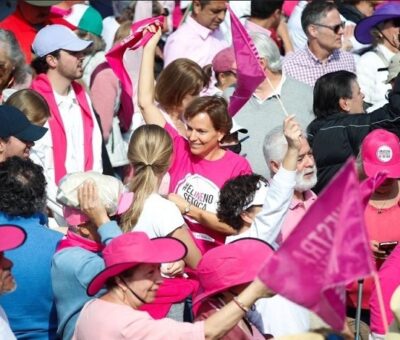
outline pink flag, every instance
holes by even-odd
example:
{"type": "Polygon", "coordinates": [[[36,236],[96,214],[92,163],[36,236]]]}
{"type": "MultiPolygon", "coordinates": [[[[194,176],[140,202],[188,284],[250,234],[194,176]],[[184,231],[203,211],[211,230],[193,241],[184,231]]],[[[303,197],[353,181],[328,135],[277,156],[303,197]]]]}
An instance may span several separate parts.
{"type": "Polygon", "coordinates": [[[258,58],[258,53],[253,42],[245,29],[228,5],[228,7],[230,14],[231,24],[232,40],[235,53],[237,68],[237,83],[236,88],[230,99],[228,111],[231,116],[234,116],[243,106],[247,102],[261,82],[265,80],[266,76],[264,71],[260,65],[258,58]]]}
{"type": "Polygon", "coordinates": [[[313,311],[329,324],[334,330],[342,330],[345,322],[345,288],[346,284],[363,277],[371,275],[375,270],[373,265],[369,243],[364,222],[364,208],[362,200],[369,187],[369,196],[373,190],[367,182],[363,185],[363,196],[355,171],[354,159],[350,159],[322,193],[281,247],[266,264],[258,276],[269,287],[276,292],[298,304],[304,306],[313,311]]]}
{"type": "Polygon", "coordinates": [[[152,35],[153,34],[149,32],[143,33],[144,28],[149,25],[154,24],[158,26],[162,26],[164,20],[163,16],[152,18],[148,18],[137,22],[132,25],[131,28],[132,33],[128,37],[124,39],[119,43],[114,46],[106,55],[106,59],[116,75],[121,82],[122,89],[126,91],[128,95],[132,97],[133,92],[131,80],[123,64],[123,57],[127,49],[136,49],[145,45],[152,35]]]}

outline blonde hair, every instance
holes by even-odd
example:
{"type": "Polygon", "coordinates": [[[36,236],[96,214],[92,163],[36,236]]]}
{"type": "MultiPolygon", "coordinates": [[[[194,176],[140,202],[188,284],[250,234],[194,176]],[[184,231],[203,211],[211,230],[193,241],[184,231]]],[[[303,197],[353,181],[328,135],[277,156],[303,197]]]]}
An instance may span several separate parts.
{"type": "Polygon", "coordinates": [[[164,129],[156,125],[144,125],[135,130],[129,142],[128,154],[128,158],[134,170],[134,176],[129,184],[129,190],[135,193],[135,198],[134,202],[128,210],[121,216],[121,227],[124,232],[131,231],[136,224],[143,209],[145,200],[157,189],[158,178],[166,173],[170,165],[171,157],[173,150],[172,139],[164,129]]]}
{"type": "Polygon", "coordinates": [[[30,122],[34,124],[43,126],[46,121],[50,118],[50,110],[48,105],[44,98],[37,92],[33,90],[29,89],[23,89],[14,93],[8,98],[4,104],[12,106],[17,108],[24,113],[30,122]]]}

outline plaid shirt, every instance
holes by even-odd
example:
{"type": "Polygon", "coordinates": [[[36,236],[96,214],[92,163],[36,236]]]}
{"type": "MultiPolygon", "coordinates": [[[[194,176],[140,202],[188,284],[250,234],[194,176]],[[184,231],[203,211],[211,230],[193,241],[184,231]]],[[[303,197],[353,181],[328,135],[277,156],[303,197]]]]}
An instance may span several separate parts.
{"type": "Polygon", "coordinates": [[[288,75],[302,82],[314,87],[316,80],[325,74],[336,71],[345,70],[356,73],[356,69],[354,57],[351,53],[337,49],[329,56],[326,63],[322,63],[309,49],[310,48],[306,47],[286,56],[283,65],[283,71],[288,75]]]}

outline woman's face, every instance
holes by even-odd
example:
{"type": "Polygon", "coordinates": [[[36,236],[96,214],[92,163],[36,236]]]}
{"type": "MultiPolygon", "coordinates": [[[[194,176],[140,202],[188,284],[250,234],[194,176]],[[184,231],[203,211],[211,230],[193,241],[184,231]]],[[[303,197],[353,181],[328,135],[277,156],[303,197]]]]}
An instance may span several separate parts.
{"type": "Polygon", "coordinates": [[[190,119],[186,122],[187,126],[187,139],[188,139],[191,152],[195,155],[205,159],[208,159],[212,153],[220,148],[219,142],[221,141],[224,135],[223,133],[216,130],[213,125],[212,121],[207,113],[199,113],[190,119]]]}
{"type": "Polygon", "coordinates": [[[399,26],[399,21],[397,20],[389,20],[383,24],[380,29],[382,33],[387,39],[383,39],[383,44],[390,50],[396,53],[398,50],[400,44],[399,39],[399,35],[400,31],[399,26]]]}
{"type": "MultiPolygon", "coordinates": [[[[154,301],[157,292],[162,282],[160,271],[160,264],[139,264],[135,269],[130,277],[124,279],[129,288],[133,290],[141,299],[147,303],[150,303],[154,301]]],[[[130,298],[136,300],[135,297],[130,295],[130,298]]]]}
{"type": "Polygon", "coordinates": [[[13,66],[8,56],[8,54],[3,44],[0,44],[0,94],[3,89],[4,89],[8,87],[12,78],[13,66]]]}

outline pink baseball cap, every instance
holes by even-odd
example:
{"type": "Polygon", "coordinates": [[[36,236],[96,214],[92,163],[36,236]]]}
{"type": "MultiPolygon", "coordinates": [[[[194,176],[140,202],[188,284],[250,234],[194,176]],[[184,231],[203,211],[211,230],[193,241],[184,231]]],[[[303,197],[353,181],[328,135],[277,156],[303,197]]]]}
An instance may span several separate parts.
{"type": "Polygon", "coordinates": [[[186,256],[187,252],[186,246],[180,241],[171,237],[163,237],[151,239],[143,232],[129,232],[113,239],[104,249],[102,253],[106,268],[94,277],[88,286],[87,290],[87,294],[91,296],[95,295],[104,285],[108,279],[118,275],[127,270],[143,263],[167,263],[179,260],[186,256]]]}
{"type": "Polygon", "coordinates": [[[258,239],[252,238],[243,238],[228,244],[223,245],[213,248],[204,254],[198,266],[196,271],[200,284],[200,288],[199,293],[193,298],[196,311],[203,300],[237,285],[249,283],[254,280],[265,262],[274,252],[273,248],[267,243],[258,239]]]}
{"type": "Polygon", "coordinates": [[[372,177],[379,171],[386,171],[388,175],[387,178],[400,178],[400,140],[395,134],[383,129],[376,129],[369,133],[363,140],[361,148],[361,154],[364,170],[367,176],[372,177]]]}
{"type": "Polygon", "coordinates": [[[212,61],[212,67],[214,71],[214,72],[219,73],[224,72],[235,71],[237,68],[235,56],[234,51],[232,47],[229,47],[222,50],[218,53],[215,56],[212,61]]]}
{"type": "MultiPolygon", "coordinates": [[[[79,210],[79,209],[67,206],[63,206],[63,214],[64,218],[68,224],[68,225],[73,226],[78,226],[89,221],[89,218],[79,210]]],[[[111,215],[120,215],[127,211],[131,205],[134,199],[134,194],[131,192],[122,193],[118,203],[117,210],[111,215]]]]}
{"type": "Polygon", "coordinates": [[[0,252],[1,252],[13,249],[18,247],[22,245],[25,241],[27,236],[25,230],[18,226],[14,225],[0,225],[0,252]]]}

